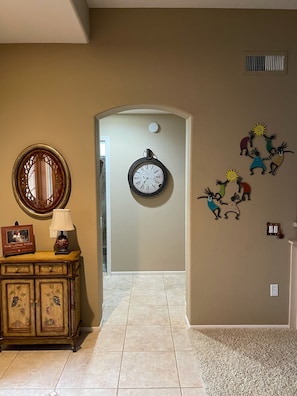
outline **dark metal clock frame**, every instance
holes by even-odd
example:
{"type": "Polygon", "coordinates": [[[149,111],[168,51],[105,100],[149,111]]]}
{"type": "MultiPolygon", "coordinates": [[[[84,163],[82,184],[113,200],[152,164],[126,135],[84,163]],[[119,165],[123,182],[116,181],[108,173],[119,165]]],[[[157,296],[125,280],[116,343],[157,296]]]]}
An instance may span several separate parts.
{"type": "Polygon", "coordinates": [[[135,161],[130,167],[128,173],[128,179],[129,185],[132,191],[141,196],[146,197],[150,197],[155,196],[162,192],[166,186],[168,179],[168,171],[165,165],[160,161],[153,156],[153,152],[149,149],[146,149],[146,156],[135,161]],[[139,168],[147,164],[150,165],[155,165],[161,169],[163,173],[163,182],[159,186],[157,190],[153,192],[147,193],[149,192],[143,192],[136,188],[133,182],[133,179],[135,174],[139,168]]]}

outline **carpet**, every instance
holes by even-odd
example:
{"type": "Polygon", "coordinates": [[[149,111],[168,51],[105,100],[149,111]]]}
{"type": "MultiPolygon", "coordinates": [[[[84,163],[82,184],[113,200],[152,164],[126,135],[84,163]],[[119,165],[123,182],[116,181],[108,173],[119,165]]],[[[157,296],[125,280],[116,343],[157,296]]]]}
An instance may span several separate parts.
{"type": "Polygon", "coordinates": [[[286,329],[221,329],[190,329],[189,334],[192,345],[197,354],[198,365],[206,391],[208,396],[239,396],[243,395],[262,396],[297,396],[297,331],[286,329]]]}

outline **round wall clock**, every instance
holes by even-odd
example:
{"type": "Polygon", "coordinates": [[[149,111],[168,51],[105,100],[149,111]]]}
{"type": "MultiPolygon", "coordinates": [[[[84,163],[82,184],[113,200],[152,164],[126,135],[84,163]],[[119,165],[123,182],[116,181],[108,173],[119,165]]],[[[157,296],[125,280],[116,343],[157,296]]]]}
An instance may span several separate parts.
{"type": "Polygon", "coordinates": [[[142,196],[148,197],[157,195],[164,189],[167,183],[168,177],[168,173],[167,169],[160,161],[153,157],[153,153],[150,149],[146,149],[146,156],[137,160],[130,166],[128,174],[128,181],[131,189],[136,193],[142,196]]]}

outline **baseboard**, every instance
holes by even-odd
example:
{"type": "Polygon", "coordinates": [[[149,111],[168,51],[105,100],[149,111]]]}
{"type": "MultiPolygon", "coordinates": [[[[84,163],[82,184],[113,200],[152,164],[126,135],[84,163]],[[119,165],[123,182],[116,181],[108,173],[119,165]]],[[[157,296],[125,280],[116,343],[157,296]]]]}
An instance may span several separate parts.
{"type": "Polygon", "coordinates": [[[246,329],[253,329],[251,328],[258,329],[262,328],[265,329],[290,329],[289,325],[192,325],[188,324],[188,326],[192,329],[198,329],[196,330],[203,329],[220,329],[218,328],[227,329],[237,329],[235,328],[241,329],[239,328],[246,329]]]}
{"type": "Polygon", "coordinates": [[[183,271],[126,271],[116,272],[112,272],[109,274],[107,274],[111,276],[118,275],[159,275],[178,274],[185,274],[185,273],[184,269],[183,271]]]}
{"type": "Polygon", "coordinates": [[[81,330],[83,332],[90,332],[88,333],[95,332],[100,332],[101,327],[99,326],[95,327],[82,327],[81,330]]]}

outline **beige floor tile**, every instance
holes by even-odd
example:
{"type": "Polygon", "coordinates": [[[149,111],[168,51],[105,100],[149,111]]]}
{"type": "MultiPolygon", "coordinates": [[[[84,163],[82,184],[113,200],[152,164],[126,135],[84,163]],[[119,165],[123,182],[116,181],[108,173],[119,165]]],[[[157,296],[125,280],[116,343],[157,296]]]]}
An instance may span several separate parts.
{"type": "Polygon", "coordinates": [[[103,315],[102,322],[103,326],[106,325],[114,325],[119,326],[123,325],[125,326],[127,322],[129,306],[127,305],[120,305],[116,307],[105,306],[103,310],[103,315]]]}
{"type": "Polygon", "coordinates": [[[65,364],[70,354],[76,354],[68,350],[60,350],[58,351],[21,351],[14,360],[13,364],[6,371],[0,380],[0,388],[11,388],[13,383],[13,388],[53,388],[56,386],[65,364]]]}
{"type": "Polygon", "coordinates": [[[183,306],[168,306],[169,313],[171,326],[185,326],[186,324],[186,308],[183,306]]]}
{"type": "Polygon", "coordinates": [[[164,285],[166,289],[175,288],[179,288],[185,290],[185,283],[186,277],[185,272],[179,272],[181,273],[169,274],[164,274],[164,285]]]}
{"type": "Polygon", "coordinates": [[[207,396],[206,392],[201,388],[183,388],[181,389],[182,393],[182,396],[207,396]]]}
{"type": "Polygon", "coordinates": [[[84,350],[89,349],[91,349],[95,347],[100,333],[99,328],[98,331],[88,332],[82,332],[80,336],[79,341],[80,349],[84,350]]]}
{"type": "Polygon", "coordinates": [[[185,292],[182,290],[176,288],[172,288],[167,290],[166,289],[166,294],[168,305],[175,306],[184,306],[186,305],[185,296],[185,292]]]}
{"type": "Polygon", "coordinates": [[[98,338],[95,346],[96,350],[101,351],[122,351],[124,343],[126,328],[125,326],[110,326],[107,325],[103,326],[98,336],[98,338]]]}
{"type": "Polygon", "coordinates": [[[130,301],[130,297],[131,291],[130,289],[126,290],[119,289],[115,290],[109,289],[105,291],[104,292],[103,300],[104,302],[104,306],[109,306],[128,305],[130,301]]]}
{"type": "Polygon", "coordinates": [[[95,349],[98,351],[123,351],[123,346],[126,328],[125,326],[113,326],[105,325],[99,330],[101,331],[96,331],[88,333],[84,333],[81,337],[82,342],[81,343],[81,350],[85,351],[87,350],[91,351],[95,349]]]}
{"type": "Polygon", "coordinates": [[[148,305],[167,305],[167,300],[166,295],[164,290],[161,290],[157,288],[151,287],[152,288],[147,288],[143,289],[139,288],[132,288],[131,298],[130,302],[135,304],[148,305]]]}
{"type": "Polygon", "coordinates": [[[161,289],[159,290],[164,289],[164,280],[163,275],[149,274],[142,274],[138,275],[134,275],[133,280],[133,288],[148,288],[152,287],[155,288],[159,287],[161,289]]]}
{"type": "Polygon", "coordinates": [[[178,374],[177,371],[175,357],[173,352],[124,352],[121,371],[120,375],[119,388],[148,388],[177,387],[179,386],[178,374]]]}
{"type": "Polygon", "coordinates": [[[128,318],[128,325],[143,325],[143,324],[155,326],[156,325],[168,326],[170,324],[169,319],[169,315],[167,306],[146,306],[135,304],[131,304],[130,306],[128,318]]]}
{"type": "Polygon", "coordinates": [[[117,396],[117,389],[59,389],[57,395],[54,396],[117,396]]]}
{"type": "Polygon", "coordinates": [[[0,377],[1,377],[11,364],[18,354],[20,352],[16,351],[2,351],[0,354],[0,377]]]}
{"type": "Polygon", "coordinates": [[[160,388],[158,389],[120,389],[118,393],[118,396],[181,396],[181,392],[179,388],[160,388]]]}
{"type": "Polygon", "coordinates": [[[58,396],[52,389],[48,389],[44,388],[46,389],[0,389],[0,396],[58,396]]]}
{"type": "Polygon", "coordinates": [[[57,386],[57,392],[59,392],[59,388],[83,388],[81,389],[90,388],[117,388],[118,382],[122,352],[97,352],[99,351],[87,352],[79,351],[71,355],[68,360],[57,386]]]}
{"type": "Polygon", "coordinates": [[[188,333],[188,328],[184,326],[180,327],[173,327],[171,328],[174,345],[175,350],[192,350],[192,346],[188,333]]]}
{"type": "Polygon", "coordinates": [[[110,275],[112,276],[105,275],[103,278],[103,287],[104,291],[109,289],[114,290],[126,290],[131,288],[133,280],[133,275],[123,274],[119,275],[110,275]]]}
{"type": "Polygon", "coordinates": [[[193,387],[202,388],[203,386],[202,380],[198,369],[196,355],[195,351],[176,351],[176,357],[178,370],[180,381],[182,387],[193,387]]]}
{"type": "Polygon", "coordinates": [[[124,350],[127,351],[132,351],[136,352],[145,351],[151,352],[156,351],[173,351],[173,344],[171,332],[171,328],[168,326],[127,326],[124,350]]]}

